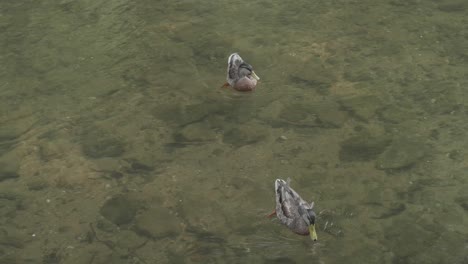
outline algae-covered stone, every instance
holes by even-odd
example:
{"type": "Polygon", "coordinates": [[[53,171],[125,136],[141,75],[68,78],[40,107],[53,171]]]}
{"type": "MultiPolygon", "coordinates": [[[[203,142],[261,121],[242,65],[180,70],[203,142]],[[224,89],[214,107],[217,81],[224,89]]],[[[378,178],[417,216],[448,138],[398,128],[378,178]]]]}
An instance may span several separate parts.
{"type": "Polygon", "coordinates": [[[292,104],[294,105],[289,105],[283,108],[278,116],[282,119],[293,122],[300,122],[306,119],[308,115],[308,111],[310,111],[305,106],[297,104],[292,104]]]}
{"type": "Polygon", "coordinates": [[[254,124],[249,124],[251,125],[246,125],[234,128],[226,132],[223,136],[223,142],[229,144],[236,146],[241,146],[245,145],[254,144],[261,141],[265,139],[269,136],[269,130],[264,127],[260,125],[254,124]]]}
{"type": "Polygon", "coordinates": [[[26,243],[30,240],[30,238],[24,234],[13,228],[4,228],[0,229],[0,245],[11,246],[9,247],[19,248],[23,248],[26,243]]]}
{"type": "Polygon", "coordinates": [[[346,121],[347,117],[347,116],[346,112],[339,110],[339,109],[338,105],[331,104],[327,104],[325,105],[321,105],[317,107],[315,111],[317,116],[317,122],[320,126],[325,127],[337,128],[341,127],[344,122],[346,121]]]}
{"type": "Polygon", "coordinates": [[[332,83],[337,79],[333,72],[325,68],[319,59],[313,59],[306,62],[302,65],[295,69],[291,73],[291,81],[307,88],[316,90],[319,94],[327,94],[331,83],[332,83]]]}
{"type": "Polygon", "coordinates": [[[146,238],[139,235],[133,231],[129,230],[122,230],[119,232],[117,232],[113,234],[116,238],[116,243],[118,247],[125,248],[125,249],[130,248],[134,248],[140,246],[144,243],[145,243],[146,238]]]}
{"type": "Polygon", "coordinates": [[[309,105],[297,104],[293,104],[284,106],[278,116],[281,121],[292,125],[308,127],[309,126],[317,126],[317,117],[312,113],[313,107],[309,105]]]}
{"type": "Polygon", "coordinates": [[[460,84],[453,80],[446,80],[442,81],[424,81],[420,82],[411,89],[405,92],[409,98],[423,110],[429,115],[448,114],[460,111],[460,109],[465,103],[465,96],[461,90],[459,85],[460,84]]]}
{"type": "MultiPolygon", "coordinates": [[[[190,236],[185,236],[187,243],[188,243],[186,247],[190,249],[189,258],[196,261],[198,263],[224,263],[227,255],[229,259],[233,259],[228,256],[232,256],[229,251],[229,247],[226,240],[218,233],[206,230],[212,228],[213,226],[208,227],[191,227],[187,230],[190,236]]],[[[179,248],[174,248],[172,254],[178,252],[182,253],[179,248]]],[[[191,261],[182,260],[180,263],[190,263],[191,261]]],[[[236,254],[234,259],[239,260],[239,254],[236,254]]],[[[255,262],[247,262],[241,261],[237,263],[257,263],[255,262]]],[[[177,261],[177,258],[171,257],[172,260],[177,261]]],[[[173,263],[179,263],[177,262],[170,262],[173,263]]]]}
{"type": "Polygon", "coordinates": [[[341,143],[341,147],[339,155],[341,161],[368,161],[374,159],[381,153],[382,153],[391,141],[388,137],[384,136],[380,137],[372,136],[365,133],[364,134],[352,137],[348,139],[341,143]]]}
{"type": "Polygon", "coordinates": [[[152,113],[156,118],[166,122],[177,122],[182,119],[182,108],[180,105],[168,104],[157,104],[152,111],[152,113]]]}
{"type": "Polygon", "coordinates": [[[127,163],[128,161],[130,166],[125,169],[126,172],[131,173],[141,173],[150,172],[154,170],[155,168],[153,163],[149,160],[143,160],[129,159],[128,158],[127,163]]]}
{"type": "Polygon", "coordinates": [[[215,103],[201,103],[199,104],[195,104],[186,106],[183,110],[183,116],[182,121],[185,123],[190,123],[198,121],[200,121],[204,118],[213,113],[217,112],[218,109],[219,111],[219,105],[215,103]]]}
{"type": "Polygon", "coordinates": [[[18,178],[19,176],[18,172],[19,168],[19,161],[17,157],[14,156],[16,155],[10,155],[6,154],[0,158],[0,182],[4,180],[18,178]]]}
{"type": "Polygon", "coordinates": [[[34,191],[38,191],[46,188],[49,186],[48,182],[42,179],[35,179],[28,181],[27,184],[28,189],[34,191]]]}
{"type": "Polygon", "coordinates": [[[153,238],[159,238],[169,236],[175,236],[181,232],[180,220],[173,214],[167,209],[163,207],[155,207],[146,211],[139,215],[136,219],[136,230],[140,233],[153,238]]]}
{"type": "Polygon", "coordinates": [[[39,146],[39,154],[41,159],[45,162],[49,161],[53,159],[60,159],[63,155],[63,154],[67,152],[69,148],[69,142],[63,139],[53,139],[55,140],[47,141],[43,141],[39,146]]]}
{"type": "Polygon", "coordinates": [[[362,120],[367,121],[374,116],[376,112],[382,105],[381,100],[375,96],[368,95],[366,96],[357,96],[343,99],[341,102],[342,106],[349,111],[362,120]]]}
{"type": "Polygon", "coordinates": [[[17,193],[9,191],[0,191],[0,215],[4,216],[6,218],[4,219],[10,218],[14,218],[18,212],[18,210],[23,209],[25,205],[24,198],[20,195],[17,193]]]}
{"type": "Polygon", "coordinates": [[[393,105],[389,105],[384,109],[380,112],[380,118],[385,121],[393,123],[399,123],[403,121],[416,119],[415,118],[418,116],[417,113],[409,109],[407,109],[393,105]]]}
{"type": "Polygon", "coordinates": [[[454,200],[459,204],[457,205],[460,205],[468,214],[468,196],[464,197],[461,197],[454,200]]]}
{"type": "Polygon", "coordinates": [[[376,167],[379,169],[396,169],[408,167],[413,165],[426,155],[428,147],[423,143],[406,138],[401,138],[393,141],[391,145],[379,156],[376,162],[376,167]]]}
{"type": "Polygon", "coordinates": [[[32,116],[25,118],[23,118],[16,116],[16,118],[13,118],[15,115],[9,117],[17,120],[10,122],[3,122],[1,126],[0,127],[0,143],[5,143],[5,142],[17,140],[20,136],[27,132],[36,121],[32,116]]]}
{"type": "Polygon", "coordinates": [[[420,253],[423,250],[433,245],[439,238],[439,234],[443,232],[443,225],[435,225],[426,221],[415,221],[416,215],[412,217],[408,216],[407,218],[400,216],[393,220],[391,224],[384,229],[385,241],[387,248],[392,248],[392,251],[398,256],[403,257],[420,253]]]}
{"type": "Polygon", "coordinates": [[[95,127],[93,124],[85,124],[84,127],[84,131],[82,131],[81,138],[82,149],[84,154],[89,157],[95,159],[110,157],[117,157],[122,155],[125,151],[125,143],[115,137],[111,132],[105,131],[95,127]]]}
{"type": "Polygon", "coordinates": [[[202,121],[205,118],[211,114],[215,113],[220,110],[221,106],[215,103],[202,103],[198,104],[194,104],[185,106],[169,104],[164,104],[156,106],[153,111],[153,115],[157,118],[167,122],[175,123],[179,125],[185,125],[202,121]]]}
{"type": "Polygon", "coordinates": [[[176,135],[176,139],[177,139],[181,141],[196,142],[200,142],[211,141],[216,139],[216,134],[214,130],[210,128],[207,124],[203,123],[194,123],[186,126],[178,133],[176,135]]]}
{"type": "Polygon", "coordinates": [[[257,114],[258,114],[258,118],[266,120],[273,120],[277,118],[277,117],[280,113],[282,109],[282,103],[279,101],[276,101],[272,102],[268,105],[260,109],[258,109],[257,114]]]}
{"type": "Polygon", "coordinates": [[[95,170],[98,171],[109,172],[113,171],[117,171],[120,169],[121,165],[118,159],[112,158],[99,158],[101,159],[97,159],[94,161],[95,165],[95,170]]]}
{"type": "Polygon", "coordinates": [[[438,9],[445,12],[462,12],[468,9],[468,4],[466,1],[460,0],[457,0],[453,1],[449,1],[448,3],[446,2],[439,4],[438,9]]]}
{"type": "Polygon", "coordinates": [[[448,157],[454,161],[459,162],[461,162],[465,160],[465,156],[463,152],[460,150],[451,150],[447,155],[448,157]]]}
{"type": "Polygon", "coordinates": [[[0,181],[17,178],[19,177],[19,174],[18,174],[16,169],[4,164],[0,163],[0,181]]]}
{"type": "Polygon", "coordinates": [[[263,262],[265,264],[295,264],[297,263],[293,258],[282,256],[284,257],[281,257],[265,258],[263,262]]]}
{"type": "Polygon", "coordinates": [[[101,215],[105,217],[108,220],[117,225],[123,225],[128,224],[133,221],[134,218],[138,209],[137,202],[123,195],[120,195],[107,200],[100,210],[101,215]]]}
{"type": "Polygon", "coordinates": [[[0,129],[0,142],[13,140],[20,136],[20,132],[16,129],[12,127],[6,126],[2,126],[0,129]]]}
{"type": "Polygon", "coordinates": [[[344,73],[344,78],[349,81],[354,82],[359,82],[372,80],[375,77],[372,72],[370,72],[367,66],[357,66],[360,65],[364,65],[367,63],[361,59],[351,58],[350,58],[346,60],[355,66],[356,67],[347,67],[345,72],[344,73]]]}
{"type": "Polygon", "coordinates": [[[99,230],[110,233],[114,233],[117,232],[118,228],[110,221],[105,218],[101,218],[103,219],[98,219],[96,223],[96,226],[99,230]]]}
{"type": "Polygon", "coordinates": [[[395,203],[397,202],[387,205],[389,206],[384,206],[374,207],[372,211],[371,212],[371,217],[377,219],[384,219],[392,217],[399,215],[405,211],[407,206],[403,203],[395,203]]]}
{"type": "Polygon", "coordinates": [[[114,138],[110,137],[98,137],[96,138],[92,137],[88,137],[83,143],[83,152],[88,156],[92,158],[115,157],[121,156],[125,151],[124,144],[120,141],[114,138]]]}

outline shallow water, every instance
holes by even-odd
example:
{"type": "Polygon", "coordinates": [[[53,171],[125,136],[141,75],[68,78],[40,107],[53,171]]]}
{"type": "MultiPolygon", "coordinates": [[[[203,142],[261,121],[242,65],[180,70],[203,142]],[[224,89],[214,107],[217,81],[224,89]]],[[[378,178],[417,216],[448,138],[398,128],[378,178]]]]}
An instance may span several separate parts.
{"type": "Polygon", "coordinates": [[[468,259],[468,136],[468,5],[466,1],[279,1],[107,1],[3,1],[0,5],[0,166],[0,263],[466,263],[468,259]],[[274,179],[291,177],[291,185],[306,199],[315,201],[318,216],[318,243],[290,232],[276,220],[264,217],[274,208],[274,179]],[[235,50],[254,67],[262,80],[255,92],[244,94],[219,88],[224,82],[227,58],[235,50]]]}

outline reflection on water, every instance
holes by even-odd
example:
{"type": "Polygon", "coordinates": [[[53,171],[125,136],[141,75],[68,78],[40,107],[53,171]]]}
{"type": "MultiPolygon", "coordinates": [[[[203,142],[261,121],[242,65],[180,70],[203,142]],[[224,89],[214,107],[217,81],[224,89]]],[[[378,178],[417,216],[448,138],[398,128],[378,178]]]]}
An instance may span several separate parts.
{"type": "Polygon", "coordinates": [[[61,1],[4,1],[0,6],[1,49],[0,82],[0,263],[306,263],[463,263],[468,261],[468,219],[467,107],[468,41],[466,29],[467,3],[456,0],[424,2],[406,1],[301,1],[297,2],[238,1],[61,1]],[[273,180],[289,177],[305,199],[315,200],[318,213],[318,243],[292,233],[278,222],[265,217],[274,207],[273,180]],[[262,79],[255,93],[242,94],[219,88],[224,82],[227,56],[235,50],[254,66],[262,79]]]}

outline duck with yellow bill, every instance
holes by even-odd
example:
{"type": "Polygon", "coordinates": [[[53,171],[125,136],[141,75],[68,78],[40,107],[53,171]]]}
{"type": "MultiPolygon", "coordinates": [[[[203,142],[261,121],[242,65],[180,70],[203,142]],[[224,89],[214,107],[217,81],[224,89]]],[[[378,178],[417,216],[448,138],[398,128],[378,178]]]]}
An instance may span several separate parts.
{"type": "Polygon", "coordinates": [[[227,82],[222,87],[231,87],[238,91],[243,91],[241,92],[249,91],[253,91],[257,85],[257,81],[260,79],[254,71],[252,66],[243,60],[238,53],[234,53],[229,56],[228,60],[227,75],[227,82]]]}
{"type": "Polygon", "coordinates": [[[286,180],[276,179],[275,183],[276,205],[276,209],[270,216],[275,214],[282,224],[286,225],[293,232],[300,235],[310,235],[311,239],[315,241],[317,240],[317,234],[315,229],[316,219],[316,214],[313,210],[314,202],[308,203],[300,197],[300,195],[290,187],[290,179],[286,180]]]}

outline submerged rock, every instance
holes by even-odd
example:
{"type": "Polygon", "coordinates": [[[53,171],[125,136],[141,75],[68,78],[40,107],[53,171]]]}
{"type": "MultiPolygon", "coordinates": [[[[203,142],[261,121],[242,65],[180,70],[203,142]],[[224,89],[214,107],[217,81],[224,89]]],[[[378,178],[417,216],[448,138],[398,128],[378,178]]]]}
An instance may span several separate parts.
{"type": "Polygon", "coordinates": [[[393,105],[389,105],[391,106],[388,106],[379,113],[380,118],[385,121],[393,123],[399,123],[407,120],[411,120],[415,119],[418,115],[416,112],[406,109],[393,105]]]}
{"type": "Polygon", "coordinates": [[[163,207],[156,207],[148,210],[144,212],[137,217],[135,227],[137,232],[155,239],[168,236],[175,236],[181,232],[180,220],[167,209],[163,207]]]}
{"type": "Polygon", "coordinates": [[[245,126],[237,127],[230,130],[226,132],[223,136],[223,143],[230,144],[236,146],[242,146],[252,144],[254,144],[263,140],[269,136],[269,131],[265,127],[258,125],[247,125],[245,126]]]}
{"type": "Polygon", "coordinates": [[[115,157],[121,156],[125,151],[124,144],[120,141],[114,138],[98,137],[97,138],[91,137],[87,137],[83,143],[83,152],[88,156],[92,158],[115,157]]]}
{"type": "Polygon", "coordinates": [[[368,161],[374,159],[381,153],[382,153],[391,141],[389,137],[378,137],[370,136],[367,134],[363,134],[349,138],[341,143],[341,147],[339,155],[341,161],[368,161]]]}
{"type": "Polygon", "coordinates": [[[155,107],[152,111],[153,116],[156,118],[166,122],[177,122],[182,119],[182,108],[180,105],[166,104],[159,104],[155,106],[155,107]]]}
{"type": "Polygon", "coordinates": [[[24,209],[26,204],[23,197],[17,193],[8,191],[0,191],[0,216],[1,214],[4,219],[14,219],[19,211],[20,210],[24,209]]]}
{"type": "Polygon", "coordinates": [[[327,103],[291,104],[280,106],[276,105],[273,109],[269,109],[270,112],[276,112],[274,120],[271,117],[267,118],[272,124],[278,124],[282,126],[286,124],[298,127],[308,128],[312,127],[335,128],[341,127],[348,117],[347,113],[341,110],[338,104],[331,102],[325,102],[327,103]]]}
{"type": "Polygon", "coordinates": [[[147,238],[141,236],[131,230],[120,230],[120,232],[115,232],[113,235],[116,240],[116,246],[122,248],[126,249],[133,248],[138,248],[146,243],[147,238]]]}
{"type": "MultiPolygon", "coordinates": [[[[81,145],[83,153],[87,156],[94,159],[107,158],[118,157],[122,155],[125,151],[125,145],[122,141],[115,137],[111,131],[103,130],[97,127],[92,124],[86,124],[84,129],[81,133],[80,137],[81,141],[81,145]]],[[[60,148],[58,151],[60,152],[60,148]]]]}
{"type": "Polygon", "coordinates": [[[290,78],[291,82],[304,87],[308,89],[312,89],[316,90],[319,94],[328,94],[331,83],[335,82],[336,78],[333,73],[324,67],[323,66],[319,59],[314,59],[304,63],[302,66],[295,70],[291,73],[290,78]]]}
{"type": "Polygon", "coordinates": [[[0,245],[2,245],[17,248],[23,248],[26,243],[30,240],[30,238],[24,234],[21,233],[15,229],[11,229],[3,228],[1,229],[0,230],[0,245]]]}
{"type": "Polygon", "coordinates": [[[297,104],[293,104],[295,105],[289,105],[284,107],[281,111],[279,115],[280,118],[288,121],[295,122],[301,122],[301,121],[306,119],[308,115],[308,113],[307,115],[308,110],[305,106],[297,104]]]}
{"type": "Polygon", "coordinates": [[[194,123],[186,126],[179,132],[175,135],[176,139],[178,139],[178,141],[197,142],[202,142],[211,141],[216,139],[216,135],[215,131],[205,124],[203,123],[194,123]]]}
{"type": "Polygon", "coordinates": [[[206,102],[204,103],[196,104],[185,106],[183,109],[182,119],[183,123],[187,124],[188,123],[193,123],[202,120],[210,115],[214,114],[220,110],[220,105],[216,103],[210,102],[206,102]]]}
{"type": "Polygon", "coordinates": [[[18,172],[19,168],[19,162],[18,158],[14,155],[10,155],[6,154],[0,158],[0,182],[4,180],[18,178],[19,176],[18,172]]]}
{"type": "Polygon", "coordinates": [[[342,99],[341,103],[343,107],[362,120],[367,121],[374,116],[377,110],[382,106],[382,102],[378,97],[370,95],[365,96],[358,96],[342,99]]]}
{"type": "Polygon", "coordinates": [[[0,163],[0,182],[4,180],[18,178],[19,176],[16,169],[6,165],[0,163]]]}
{"type": "Polygon", "coordinates": [[[278,257],[276,258],[268,258],[264,260],[264,263],[267,264],[293,264],[297,263],[294,259],[287,257],[278,257]]]}
{"type": "Polygon", "coordinates": [[[0,142],[8,141],[17,139],[21,134],[18,130],[8,126],[2,126],[0,129],[0,142]]]}
{"type": "Polygon", "coordinates": [[[28,180],[27,185],[28,189],[32,191],[38,191],[46,188],[49,187],[49,183],[46,181],[42,179],[34,179],[29,181],[28,180]]]}
{"type": "Polygon", "coordinates": [[[346,112],[339,110],[338,105],[328,104],[326,105],[322,105],[316,108],[316,113],[318,118],[317,121],[320,125],[320,126],[325,127],[338,128],[342,126],[342,125],[346,120],[348,116],[347,116],[346,112]]]}
{"type": "Polygon", "coordinates": [[[153,111],[154,116],[159,119],[164,121],[180,125],[186,125],[203,121],[207,117],[216,113],[222,109],[221,105],[216,103],[206,102],[205,103],[195,104],[185,106],[179,105],[167,104],[169,105],[158,105],[153,111]]]}
{"type": "Polygon", "coordinates": [[[278,117],[281,121],[292,125],[308,127],[317,126],[317,117],[311,114],[312,110],[312,106],[297,104],[290,104],[292,105],[287,105],[283,108],[281,110],[278,117]]]}
{"type": "Polygon", "coordinates": [[[411,140],[407,138],[399,138],[401,139],[394,140],[390,146],[379,156],[376,162],[376,167],[379,169],[397,169],[402,168],[409,167],[413,165],[426,155],[427,147],[426,145],[420,142],[411,140]]]}
{"type": "Polygon", "coordinates": [[[440,234],[444,232],[443,227],[438,225],[437,226],[432,223],[428,223],[425,221],[414,221],[418,218],[413,215],[413,217],[409,216],[405,218],[402,216],[395,219],[384,229],[385,242],[385,246],[392,249],[397,257],[414,256],[420,253],[424,249],[432,246],[434,242],[438,240],[440,234]],[[402,227],[405,230],[402,232],[402,227]]]}
{"type": "Polygon", "coordinates": [[[105,217],[108,220],[117,225],[123,225],[128,224],[132,222],[135,216],[138,209],[138,205],[137,205],[136,201],[132,200],[125,196],[120,195],[107,200],[100,210],[101,215],[105,217]]]}
{"type": "Polygon", "coordinates": [[[147,161],[140,161],[132,159],[128,160],[128,161],[130,164],[129,168],[125,168],[128,173],[137,173],[150,172],[154,170],[155,169],[154,165],[151,162],[147,161]]]}
{"type": "Polygon", "coordinates": [[[94,162],[95,166],[95,170],[100,171],[106,172],[117,171],[120,169],[121,165],[119,161],[119,159],[111,158],[99,158],[101,159],[96,159],[94,162]]]}
{"type": "MultiPolygon", "coordinates": [[[[361,66],[357,67],[347,67],[346,71],[344,73],[344,78],[349,81],[354,82],[360,82],[367,81],[371,80],[375,78],[375,74],[374,74],[365,66],[361,66]]],[[[362,65],[367,64],[361,59],[350,58],[346,60],[348,60],[350,64],[351,63],[356,66],[358,65],[362,65]]]]}
{"type": "Polygon", "coordinates": [[[452,1],[447,3],[443,3],[438,5],[438,9],[441,11],[446,12],[462,12],[468,9],[468,4],[466,1],[460,0],[455,0],[457,1],[452,1]]]}
{"type": "Polygon", "coordinates": [[[468,213],[468,196],[464,197],[461,197],[454,200],[468,213]]]}
{"type": "Polygon", "coordinates": [[[457,162],[461,162],[465,160],[465,156],[463,152],[460,150],[451,150],[447,155],[450,159],[457,162]]]}
{"type": "Polygon", "coordinates": [[[19,139],[21,135],[25,134],[26,132],[30,130],[33,125],[36,124],[37,120],[33,118],[33,115],[23,118],[16,116],[16,118],[9,116],[16,121],[8,122],[3,122],[0,128],[0,143],[4,144],[8,142],[8,141],[13,142],[19,139]]]}
{"type": "Polygon", "coordinates": [[[399,215],[405,211],[407,206],[403,203],[392,203],[387,206],[379,206],[372,210],[371,217],[375,219],[384,219],[392,217],[399,215]]]}

